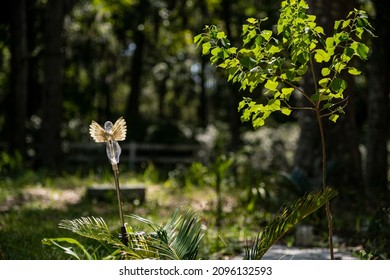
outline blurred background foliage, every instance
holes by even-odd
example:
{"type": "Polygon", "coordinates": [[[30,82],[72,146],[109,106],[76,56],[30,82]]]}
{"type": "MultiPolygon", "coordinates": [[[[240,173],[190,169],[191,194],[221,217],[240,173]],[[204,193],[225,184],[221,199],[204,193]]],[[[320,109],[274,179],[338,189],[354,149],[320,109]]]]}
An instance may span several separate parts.
{"type": "MultiPolygon", "coordinates": [[[[125,166],[122,170],[141,171],[149,182],[162,182],[174,188],[187,188],[201,185],[214,187],[221,183],[221,192],[237,191],[241,206],[250,214],[259,209],[276,210],[283,202],[294,198],[320,186],[321,160],[316,124],[309,114],[296,114],[289,118],[281,115],[273,116],[268,126],[255,131],[246,124],[241,123],[237,109],[238,103],[246,92],[238,93],[238,87],[226,83],[225,73],[210,65],[193,43],[193,37],[202,32],[205,25],[216,25],[226,32],[233,44],[239,39],[242,25],[248,17],[270,19],[264,24],[272,24],[277,20],[280,1],[185,0],[16,0],[3,2],[0,7],[0,172],[2,178],[0,191],[10,194],[9,181],[30,177],[31,173],[72,174],[86,175],[91,169],[102,173],[101,166],[109,164],[93,160],[90,164],[71,161],[75,156],[92,154],[88,148],[72,150],[73,145],[82,143],[93,146],[87,130],[92,119],[101,123],[124,115],[128,126],[126,143],[193,144],[197,147],[192,163],[177,161],[166,165],[144,162],[125,166]],[[216,165],[222,155],[234,161],[217,181],[220,173],[216,165]]],[[[346,113],[335,126],[331,125],[326,128],[329,154],[329,183],[341,192],[335,200],[335,218],[340,234],[358,236],[363,232],[372,234],[379,231],[381,237],[371,236],[372,244],[383,249],[390,245],[388,230],[389,186],[388,148],[389,142],[389,54],[386,49],[390,10],[390,4],[384,0],[308,1],[320,25],[331,32],[334,19],[343,18],[353,7],[368,10],[377,36],[368,43],[371,49],[370,57],[361,76],[348,80],[349,107],[346,113]]]]}

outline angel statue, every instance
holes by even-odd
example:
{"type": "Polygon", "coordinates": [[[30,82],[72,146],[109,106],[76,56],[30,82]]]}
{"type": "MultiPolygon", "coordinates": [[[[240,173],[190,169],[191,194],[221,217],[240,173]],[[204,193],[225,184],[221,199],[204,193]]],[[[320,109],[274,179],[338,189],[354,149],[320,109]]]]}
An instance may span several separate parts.
{"type": "Polygon", "coordinates": [[[121,148],[117,141],[125,141],[127,129],[125,120],[121,117],[113,124],[109,121],[104,122],[104,130],[96,121],[92,121],[89,128],[89,132],[93,140],[98,143],[106,143],[106,152],[113,169],[118,202],[120,219],[122,224],[121,230],[122,234],[122,240],[125,245],[128,243],[128,239],[127,235],[126,226],[124,222],[122,206],[120,191],[119,180],[119,171],[118,167],[119,159],[121,152],[121,148]]]}
{"type": "Polygon", "coordinates": [[[117,165],[119,162],[119,157],[121,153],[121,149],[117,141],[121,141],[125,140],[126,136],[127,129],[125,120],[121,116],[113,125],[111,121],[106,121],[104,125],[104,129],[96,122],[92,120],[89,131],[91,136],[95,142],[100,143],[107,142],[106,149],[107,155],[112,165],[117,165]]]}

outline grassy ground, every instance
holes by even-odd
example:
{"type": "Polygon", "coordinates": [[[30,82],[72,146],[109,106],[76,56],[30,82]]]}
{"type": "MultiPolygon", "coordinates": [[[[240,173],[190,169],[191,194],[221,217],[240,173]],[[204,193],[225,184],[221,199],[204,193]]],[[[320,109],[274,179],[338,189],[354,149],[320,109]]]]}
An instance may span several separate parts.
{"type": "MultiPolygon", "coordinates": [[[[72,219],[85,216],[103,217],[107,224],[114,229],[119,226],[118,208],[114,199],[113,203],[92,201],[85,196],[87,186],[101,182],[113,183],[110,174],[102,175],[90,175],[82,177],[71,175],[52,178],[43,174],[27,172],[17,178],[0,180],[0,259],[63,259],[67,257],[60,252],[41,244],[42,238],[61,237],[75,237],[71,232],[58,228],[58,223],[63,219],[72,219]]],[[[190,187],[180,188],[163,182],[156,183],[133,174],[121,174],[121,184],[144,183],[146,187],[146,200],[144,204],[136,206],[128,202],[123,203],[125,214],[135,214],[162,224],[171,216],[176,208],[189,206],[198,212],[203,221],[205,232],[199,257],[206,259],[220,259],[236,257],[243,254],[243,247],[247,240],[255,237],[258,226],[264,219],[263,214],[253,215],[247,215],[238,202],[239,192],[234,190],[225,191],[223,198],[223,220],[221,230],[215,227],[215,213],[216,195],[213,187],[190,187]]],[[[126,217],[126,222],[135,227],[142,226],[136,224],[134,220],[126,217]]]]}

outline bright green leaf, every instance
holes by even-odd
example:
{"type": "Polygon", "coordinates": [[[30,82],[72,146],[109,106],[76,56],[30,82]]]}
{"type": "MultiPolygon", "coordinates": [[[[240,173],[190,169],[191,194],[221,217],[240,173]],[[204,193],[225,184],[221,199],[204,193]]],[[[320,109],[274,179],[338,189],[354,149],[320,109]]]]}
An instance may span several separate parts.
{"type": "Polygon", "coordinates": [[[278,84],[279,83],[275,81],[275,82],[271,80],[267,80],[266,84],[263,86],[267,89],[271,90],[275,90],[277,88],[278,84]]]}
{"type": "Polygon", "coordinates": [[[281,112],[286,115],[289,116],[291,114],[292,110],[288,108],[285,108],[281,109],[281,112]]]}
{"type": "Polygon", "coordinates": [[[321,72],[322,76],[326,77],[327,76],[330,74],[331,70],[329,68],[325,67],[323,68],[322,68],[321,72]]]}
{"type": "Polygon", "coordinates": [[[252,24],[255,24],[259,21],[257,19],[253,18],[248,18],[247,21],[248,22],[252,24]]]}
{"type": "Polygon", "coordinates": [[[321,79],[318,83],[322,88],[326,88],[327,87],[330,80],[330,78],[325,78],[321,79]]]}
{"type": "Polygon", "coordinates": [[[207,42],[203,44],[202,47],[202,54],[205,55],[209,53],[211,47],[211,43],[209,42],[207,42]]]}
{"type": "Polygon", "coordinates": [[[225,33],[223,32],[218,32],[217,35],[217,39],[221,39],[226,37],[225,33]]]}
{"type": "Polygon", "coordinates": [[[322,27],[320,26],[316,26],[314,29],[314,31],[320,34],[324,34],[324,31],[322,27]]]}
{"type": "Polygon", "coordinates": [[[334,30],[337,30],[338,29],[341,22],[341,20],[337,20],[336,22],[335,20],[334,26],[334,30]]]}
{"type": "Polygon", "coordinates": [[[339,115],[337,114],[333,114],[331,115],[330,115],[328,119],[332,121],[332,122],[336,122],[339,117],[339,115]]]}
{"type": "Polygon", "coordinates": [[[282,98],[287,99],[289,99],[290,96],[294,90],[294,88],[282,88],[281,90],[282,94],[282,98]]]}
{"type": "Polygon", "coordinates": [[[317,49],[319,50],[315,50],[315,55],[314,57],[316,62],[320,63],[323,62],[328,62],[330,58],[330,55],[325,51],[321,49],[317,49]]]}
{"type": "Polygon", "coordinates": [[[215,56],[219,54],[221,50],[222,49],[218,47],[214,47],[216,48],[212,49],[211,54],[215,56]]]}
{"type": "Polygon", "coordinates": [[[349,18],[348,20],[344,20],[342,23],[342,28],[345,28],[349,26],[350,22],[349,18]]]}
{"type": "Polygon", "coordinates": [[[257,128],[262,126],[266,123],[265,122],[262,118],[257,118],[253,120],[252,124],[254,128],[257,128]]]}
{"type": "Polygon", "coordinates": [[[195,36],[194,39],[194,43],[199,45],[202,41],[203,39],[203,34],[199,34],[195,36]]]}
{"type": "Polygon", "coordinates": [[[272,35],[272,31],[268,30],[263,30],[260,35],[267,41],[269,41],[269,39],[270,39],[272,35]]]}
{"type": "Polygon", "coordinates": [[[357,69],[353,67],[349,67],[348,69],[348,73],[350,73],[352,75],[360,75],[361,73],[362,72],[357,69]]]}

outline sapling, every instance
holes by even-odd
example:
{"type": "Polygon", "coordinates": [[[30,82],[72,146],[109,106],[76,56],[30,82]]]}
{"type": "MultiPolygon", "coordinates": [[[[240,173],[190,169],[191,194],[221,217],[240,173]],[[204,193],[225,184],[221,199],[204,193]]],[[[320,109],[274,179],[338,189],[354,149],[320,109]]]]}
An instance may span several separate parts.
{"type": "MultiPolygon", "coordinates": [[[[313,112],[317,121],[321,140],[322,162],[322,191],[327,190],[326,167],[326,155],[325,134],[323,124],[323,118],[327,118],[334,123],[343,114],[349,98],[343,94],[347,84],[341,75],[347,74],[354,75],[360,75],[360,71],[352,65],[353,59],[367,60],[369,49],[367,45],[363,43],[363,35],[367,33],[373,37],[372,29],[365,11],[355,9],[349,13],[345,19],[335,21],[333,35],[326,36],[322,27],[316,24],[316,16],[307,13],[308,5],[305,0],[287,0],[281,2],[280,16],[274,30],[269,30],[262,27],[267,18],[261,19],[249,18],[242,28],[242,45],[238,47],[233,46],[223,31],[219,31],[217,26],[206,26],[203,33],[195,36],[194,41],[198,46],[202,45],[202,55],[210,55],[210,62],[227,70],[229,82],[241,84],[240,90],[247,90],[252,93],[261,88],[264,102],[246,97],[239,103],[238,110],[242,112],[241,121],[252,121],[254,129],[264,125],[271,114],[277,111],[288,116],[295,110],[308,110],[313,112]],[[302,79],[309,74],[314,82],[314,87],[311,92],[304,91],[301,86],[302,79]],[[293,95],[307,100],[308,106],[294,106],[293,95]],[[320,76],[315,70],[317,66],[320,70],[320,76]]],[[[333,245],[333,227],[330,206],[327,200],[325,207],[328,224],[328,231],[330,254],[330,258],[334,260],[333,245]]]]}

